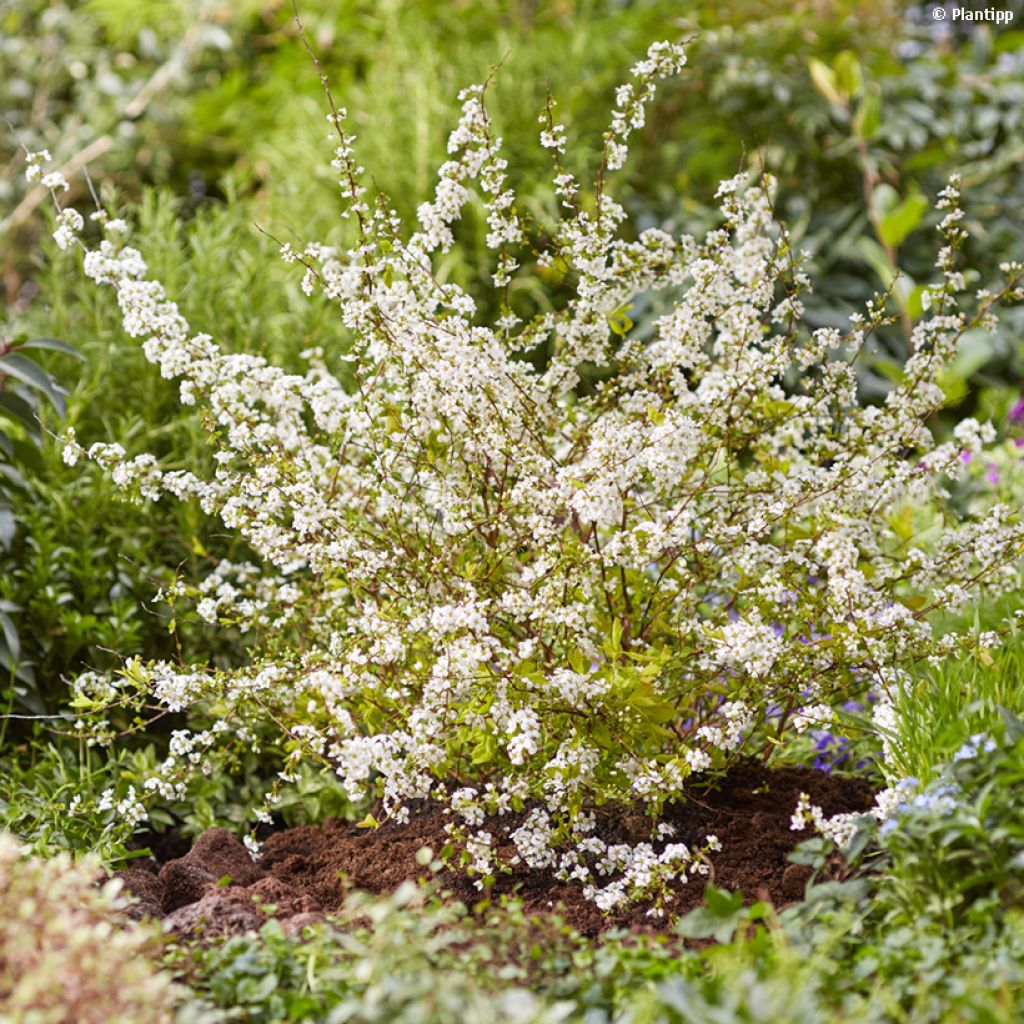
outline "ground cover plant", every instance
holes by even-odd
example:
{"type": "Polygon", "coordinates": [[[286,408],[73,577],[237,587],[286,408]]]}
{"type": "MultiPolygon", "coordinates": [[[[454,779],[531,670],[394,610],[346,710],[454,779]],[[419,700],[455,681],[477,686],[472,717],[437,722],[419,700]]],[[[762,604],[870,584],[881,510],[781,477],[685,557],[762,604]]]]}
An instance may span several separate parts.
{"type": "Polygon", "coordinates": [[[505,149],[487,105],[506,69],[460,94],[461,114],[431,196],[417,206],[378,191],[346,112],[325,93],[344,217],[313,242],[275,224],[239,245],[251,206],[232,196],[182,229],[175,204],[153,195],[138,214],[102,186],[89,204],[32,148],[19,157],[54,200],[54,293],[102,326],[111,374],[132,372],[150,423],[113,410],[84,414],[84,389],[59,446],[41,457],[66,464],[24,490],[51,498],[61,514],[19,506],[4,588],[8,647],[23,610],[44,627],[28,648],[44,675],[12,684],[2,734],[12,738],[0,816],[42,854],[56,847],[102,852],[138,900],[130,915],[159,917],[174,938],[163,966],[193,990],[172,989],[179,1019],[508,1020],[1011,1020],[1020,983],[1019,854],[1012,795],[1019,773],[1019,472],[1012,387],[985,392],[976,406],[1007,416],[1008,438],[978,418],[966,379],[1013,334],[1024,267],[977,246],[978,223],[958,175],[936,184],[935,207],[885,192],[872,157],[878,92],[849,53],[806,68],[837,119],[850,118],[876,251],[861,245],[881,292],[862,280],[826,317],[833,274],[787,225],[787,185],[774,179],[770,149],[754,153],[682,229],[630,188],[629,145],[649,134],[655,98],[676,96],[691,44],[655,43],[615,94],[610,125],[580,148],[550,89],[534,114],[551,190],[517,188],[519,148],[505,149]],[[98,533],[109,499],[82,463],[93,463],[137,504],[116,516],[118,536],[153,567],[109,579],[104,557],[84,544],[76,564],[59,537],[98,533]],[[338,870],[385,896],[383,903],[346,902],[338,870]],[[939,232],[930,263],[922,237],[898,254],[905,236],[923,224],[939,232]],[[397,883],[425,875],[441,895],[427,900],[397,883]],[[233,251],[233,292],[216,288],[226,249],[233,251]],[[137,601],[146,587],[162,589],[156,614],[137,601]],[[69,585],[94,619],[63,607],[69,585]],[[48,749],[36,742],[40,721],[57,723],[48,749]],[[124,356],[124,334],[142,339],[141,352],[124,356]],[[160,553],[131,523],[161,535],[160,553]],[[571,925],[549,917],[561,898],[571,925]]]}
{"type": "Polygon", "coordinates": [[[159,936],[152,930],[126,930],[118,912],[124,908],[124,899],[116,895],[121,883],[111,882],[101,889],[95,884],[100,865],[94,860],[75,864],[67,853],[47,860],[29,856],[12,835],[0,835],[0,903],[3,909],[3,925],[0,929],[0,1002],[5,1020],[59,1022],[73,1019],[101,1024],[115,1020],[171,1022],[176,999],[168,976],[158,970],[151,957],[159,947],[159,936]]]}

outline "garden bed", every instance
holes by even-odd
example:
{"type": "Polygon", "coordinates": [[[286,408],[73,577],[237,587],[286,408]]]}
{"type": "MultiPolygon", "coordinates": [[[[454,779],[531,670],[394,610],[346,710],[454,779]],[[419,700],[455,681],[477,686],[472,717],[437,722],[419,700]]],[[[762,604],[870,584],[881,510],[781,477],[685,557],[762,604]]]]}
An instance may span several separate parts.
{"type": "MultiPolygon", "coordinates": [[[[439,808],[425,808],[405,826],[389,822],[371,831],[334,818],[318,826],[300,826],[273,833],[264,841],[260,857],[254,862],[242,844],[221,828],[205,832],[185,855],[121,872],[127,886],[139,900],[137,913],[164,919],[167,929],[183,934],[236,934],[256,928],[267,916],[256,907],[258,901],[283,921],[294,932],[342,906],[348,886],[379,895],[394,891],[403,882],[431,874],[415,855],[425,846],[439,852],[446,842],[445,823],[449,820],[439,808]]],[[[828,815],[868,809],[873,789],[866,780],[795,768],[771,769],[750,765],[734,770],[719,787],[666,809],[664,819],[675,827],[674,841],[698,846],[709,833],[718,836],[723,848],[712,856],[712,880],[721,888],[742,893],[747,901],[765,899],[778,906],[802,899],[810,869],[789,862],[789,854],[807,834],[791,831],[790,818],[802,791],[828,815]]],[[[702,903],[704,879],[699,876],[673,890],[660,920],[648,916],[646,903],[605,915],[583,897],[581,885],[556,881],[550,872],[523,867],[514,874],[498,876],[491,894],[516,893],[528,914],[559,910],[570,925],[591,937],[612,926],[653,931],[702,903]]],[[[598,812],[597,834],[608,843],[641,841],[645,819],[639,806],[598,812]]],[[[469,878],[447,870],[438,875],[442,888],[470,904],[482,897],[469,878]]]]}

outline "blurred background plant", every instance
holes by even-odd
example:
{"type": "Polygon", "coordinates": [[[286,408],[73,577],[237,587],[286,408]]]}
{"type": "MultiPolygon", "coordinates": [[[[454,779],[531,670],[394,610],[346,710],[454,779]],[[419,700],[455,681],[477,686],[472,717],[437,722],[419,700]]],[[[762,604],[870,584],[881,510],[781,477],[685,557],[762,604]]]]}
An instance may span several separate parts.
{"type": "Polygon", "coordinates": [[[121,882],[96,885],[100,870],[96,858],[75,863],[67,852],[47,860],[30,855],[10,834],[0,834],[0,1003],[5,1021],[18,1022],[105,1024],[116,1020],[168,1024],[174,1019],[174,1006],[180,996],[169,975],[154,966],[153,957],[161,945],[157,931],[149,927],[125,927],[120,913],[126,903],[118,894],[121,882]]]}
{"type": "MultiPolygon", "coordinates": [[[[18,338],[8,341],[0,338],[0,551],[9,552],[14,544],[16,529],[13,504],[14,493],[25,490],[26,482],[18,465],[38,470],[40,463],[38,448],[41,438],[39,411],[41,402],[46,399],[59,417],[65,416],[67,391],[32,358],[38,350],[56,350],[75,355],[75,350],[62,341],[50,338],[18,338]]],[[[9,681],[12,696],[33,696],[31,688],[35,682],[32,665],[21,663],[21,645],[13,614],[21,610],[17,604],[0,595],[0,674],[9,681]]],[[[43,709],[36,701],[36,711],[43,709]]]]}

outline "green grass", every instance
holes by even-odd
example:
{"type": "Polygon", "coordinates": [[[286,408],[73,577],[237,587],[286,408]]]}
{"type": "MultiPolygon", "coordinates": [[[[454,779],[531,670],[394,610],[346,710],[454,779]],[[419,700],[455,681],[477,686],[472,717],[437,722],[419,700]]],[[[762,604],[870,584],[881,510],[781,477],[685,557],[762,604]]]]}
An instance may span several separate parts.
{"type": "Polygon", "coordinates": [[[1003,725],[1000,707],[1019,715],[1024,713],[1024,638],[1015,629],[1001,647],[990,652],[992,663],[988,665],[974,656],[952,659],[937,667],[928,666],[898,695],[895,703],[898,725],[890,773],[895,776],[913,776],[926,783],[934,777],[937,767],[947,761],[972,735],[979,733],[1002,733],[1003,725]]]}

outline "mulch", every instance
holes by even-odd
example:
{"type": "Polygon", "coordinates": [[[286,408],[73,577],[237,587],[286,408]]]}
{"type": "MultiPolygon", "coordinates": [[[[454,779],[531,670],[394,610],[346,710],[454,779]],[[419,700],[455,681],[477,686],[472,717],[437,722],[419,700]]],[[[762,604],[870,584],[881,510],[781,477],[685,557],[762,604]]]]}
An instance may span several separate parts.
{"type": "MultiPolygon", "coordinates": [[[[225,829],[210,829],[186,851],[178,847],[167,860],[153,859],[118,873],[137,900],[131,916],[159,918],[167,931],[184,936],[214,937],[254,931],[273,913],[293,935],[340,908],[352,887],[377,895],[394,892],[402,882],[430,876],[430,869],[417,861],[416,852],[428,846],[436,853],[448,842],[444,827],[449,819],[439,806],[426,806],[405,825],[387,822],[375,829],[358,828],[341,819],[275,831],[265,840],[257,860],[225,829]]],[[[671,841],[700,847],[709,833],[718,836],[722,849],[711,856],[713,881],[717,887],[742,893],[746,901],[767,900],[777,907],[802,899],[811,869],[789,862],[789,854],[809,833],[791,831],[790,818],[802,791],[828,814],[868,810],[874,797],[871,784],[863,779],[798,768],[769,769],[752,763],[734,769],[712,790],[693,793],[688,800],[667,807],[662,817],[676,827],[671,841]]],[[[550,872],[520,866],[514,873],[499,875],[489,895],[515,894],[529,915],[556,911],[579,933],[593,937],[612,927],[653,933],[702,903],[705,879],[699,876],[673,889],[662,918],[649,917],[646,903],[605,914],[583,897],[580,884],[559,882],[550,872]]],[[[596,834],[608,842],[642,842],[648,822],[639,806],[598,808],[596,834]]],[[[469,878],[446,869],[434,878],[451,897],[473,905],[482,897],[469,878]]],[[[505,828],[516,819],[507,815],[502,821],[505,828]]]]}

